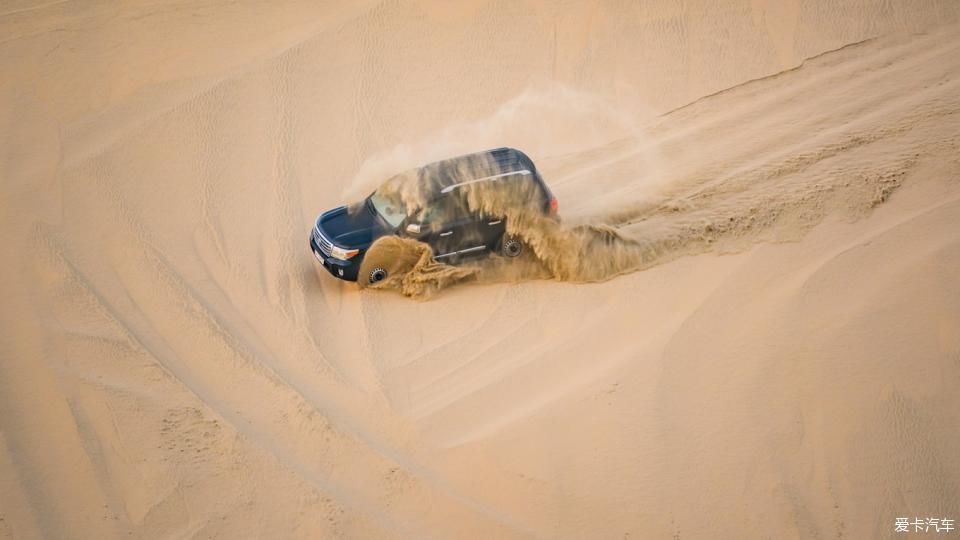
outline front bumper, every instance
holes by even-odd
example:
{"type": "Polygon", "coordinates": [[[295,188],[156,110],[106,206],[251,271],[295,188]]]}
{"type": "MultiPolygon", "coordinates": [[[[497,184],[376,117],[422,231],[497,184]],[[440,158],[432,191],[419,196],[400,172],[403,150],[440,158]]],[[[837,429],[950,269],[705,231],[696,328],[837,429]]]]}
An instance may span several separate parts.
{"type": "Polygon", "coordinates": [[[324,255],[316,243],[311,233],[310,242],[310,246],[313,253],[316,258],[329,273],[335,277],[350,281],[356,281],[361,257],[362,253],[347,261],[345,261],[324,255]]]}

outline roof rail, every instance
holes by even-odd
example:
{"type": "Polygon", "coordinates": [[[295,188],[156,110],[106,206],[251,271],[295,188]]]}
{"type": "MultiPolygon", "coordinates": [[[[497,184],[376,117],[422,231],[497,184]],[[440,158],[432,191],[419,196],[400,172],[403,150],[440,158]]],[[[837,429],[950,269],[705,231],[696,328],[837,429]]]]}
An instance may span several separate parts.
{"type": "Polygon", "coordinates": [[[446,194],[462,186],[481,182],[491,180],[495,180],[503,177],[517,175],[524,175],[524,176],[532,174],[531,171],[524,169],[525,170],[511,171],[502,173],[495,175],[474,179],[450,185],[443,188],[439,193],[446,194]]]}

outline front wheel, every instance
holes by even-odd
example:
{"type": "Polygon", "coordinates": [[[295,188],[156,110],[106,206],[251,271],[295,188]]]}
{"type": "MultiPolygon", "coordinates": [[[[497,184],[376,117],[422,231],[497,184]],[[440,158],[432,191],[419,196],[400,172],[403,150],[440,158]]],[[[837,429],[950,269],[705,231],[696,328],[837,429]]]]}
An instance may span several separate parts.
{"type": "Polygon", "coordinates": [[[378,282],[383,281],[388,275],[388,271],[381,267],[377,267],[369,272],[368,279],[369,284],[374,284],[378,282]]]}
{"type": "Polygon", "coordinates": [[[377,239],[366,252],[360,264],[357,277],[357,284],[362,287],[381,287],[402,278],[407,273],[414,269],[424,250],[430,250],[426,244],[392,235],[388,235],[377,239]]]}

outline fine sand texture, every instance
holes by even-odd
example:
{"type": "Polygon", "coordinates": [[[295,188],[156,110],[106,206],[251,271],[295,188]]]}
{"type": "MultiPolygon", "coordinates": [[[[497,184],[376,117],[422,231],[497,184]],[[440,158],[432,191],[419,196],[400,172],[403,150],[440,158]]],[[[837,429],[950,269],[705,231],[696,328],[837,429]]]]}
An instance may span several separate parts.
{"type": "Polygon", "coordinates": [[[0,538],[890,538],[898,518],[960,519],[960,5],[954,0],[433,1],[97,2],[8,0],[0,12],[0,538]],[[370,289],[334,279],[315,263],[306,239],[318,212],[360,199],[393,174],[430,161],[499,146],[516,146],[532,156],[559,201],[562,223],[515,225],[531,250],[515,266],[494,258],[456,269],[435,263],[419,247],[393,242],[410,273],[370,289]]]}

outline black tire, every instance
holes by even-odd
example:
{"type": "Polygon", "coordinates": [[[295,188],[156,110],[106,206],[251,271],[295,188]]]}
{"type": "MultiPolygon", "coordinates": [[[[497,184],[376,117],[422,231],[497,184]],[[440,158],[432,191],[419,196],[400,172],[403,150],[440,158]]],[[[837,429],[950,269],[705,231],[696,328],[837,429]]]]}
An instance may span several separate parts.
{"type": "Polygon", "coordinates": [[[500,252],[504,257],[513,258],[520,256],[523,252],[525,247],[523,243],[519,238],[512,236],[505,236],[501,240],[500,252]]]}
{"type": "Polygon", "coordinates": [[[386,278],[388,274],[387,270],[381,267],[375,267],[368,275],[368,283],[373,284],[382,281],[386,278]]]}

